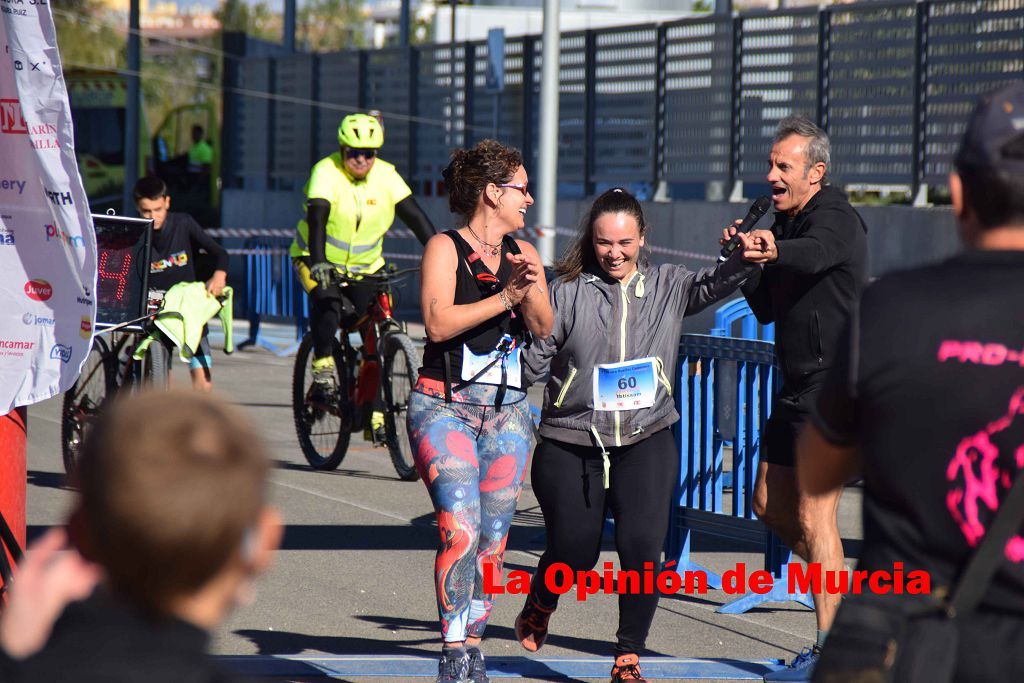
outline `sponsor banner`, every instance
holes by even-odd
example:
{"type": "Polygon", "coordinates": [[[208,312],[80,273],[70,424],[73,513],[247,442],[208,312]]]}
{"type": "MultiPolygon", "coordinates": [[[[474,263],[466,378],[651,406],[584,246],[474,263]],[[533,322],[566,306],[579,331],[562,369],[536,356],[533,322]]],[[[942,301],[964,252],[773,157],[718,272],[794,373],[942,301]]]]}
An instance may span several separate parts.
{"type": "Polygon", "coordinates": [[[0,0],[0,131],[0,299],[6,303],[0,309],[0,416],[16,406],[38,402],[68,389],[74,383],[91,346],[95,316],[96,244],[88,204],[74,155],[72,120],[49,3],[45,0],[0,0]]]}

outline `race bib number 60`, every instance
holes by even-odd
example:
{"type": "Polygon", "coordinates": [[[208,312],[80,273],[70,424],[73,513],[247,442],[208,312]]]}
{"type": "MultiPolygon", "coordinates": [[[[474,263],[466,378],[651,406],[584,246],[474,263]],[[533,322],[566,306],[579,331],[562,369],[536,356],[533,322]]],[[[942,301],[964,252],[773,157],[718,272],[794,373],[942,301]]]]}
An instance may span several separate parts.
{"type": "Polygon", "coordinates": [[[656,389],[655,358],[644,358],[636,360],[595,366],[593,377],[593,404],[595,410],[606,411],[633,410],[654,406],[656,389]]]}

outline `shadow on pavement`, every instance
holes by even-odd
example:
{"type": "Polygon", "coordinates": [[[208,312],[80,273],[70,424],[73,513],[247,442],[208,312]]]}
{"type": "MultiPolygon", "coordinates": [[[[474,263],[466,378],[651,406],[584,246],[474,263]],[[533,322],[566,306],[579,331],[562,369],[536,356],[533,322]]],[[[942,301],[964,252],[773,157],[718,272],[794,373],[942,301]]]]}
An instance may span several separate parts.
{"type": "Polygon", "coordinates": [[[68,485],[66,475],[61,472],[48,472],[33,470],[27,471],[27,484],[30,486],[36,486],[44,488],[49,488],[72,491],[76,489],[68,485]]]}
{"type": "MultiPolygon", "coordinates": [[[[610,641],[564,636],[557,634],[557,611],[552,618],[552,628],[545,643],[551,646],[565,649],[581,655],[591,655],[609,658],[609,669],[612,662],[614,644],[610,641]]],[[[360,615],[355,617],[362,621],[379,624],[380,628],[398,632],[405,631],[427,632],[431,637],[417,642],[439,644],[437,622],[409,619],[401,617],[370,615],[360,615]]],[[[497,641],[518,643],[512,627],[489,624],[486,631],[485,643],[489,641],[497,641]]],[[[649,649],[647,656],[660,656],[664,654],[649,649]]],[[[483,653],[487,654],[486,646],[483,653]]]]}
{"type": "Polygon", "coordinates": [[[258,655],[295,655],[316,652],[338,655],[405,655],[422,657],[424,652],[421,646],[438,641],[432,627],[428,635],[425,631],[423,637],[400,641],[354,637],[314,635],[281,631],[241,630],[233,632],[251,641],[258,649],[258,655]]]}
{"type": "MultiPolygon", "coordinates": [[[[407,655],[424,657],[424,646],[440,646],[436,622],[384,615],[356,615],[356,619],[379,625],[380,629],[395,633],[394,638],[407,634],[403,639],[379,639],[337,636],[312,635],[281,631],[240,630],[233,632],[251,641],[258,649],[258,655],[295,655],[319,652],[334,655],[407,655]]],[[[583,655],[589,655],[608,658],[610,668],[613,656],[613,642],[566,636],[553,631],[548,636],[547,644],[583,655]]],[[[487,654],[487,641],[515,641],[514,629],[504,626],[489,625],[483,650],[487,654]]],[[[658,651],[648,651],[646,656],[665,656],[658,651]]]]}
{"type": "Polygon", "coordinates": [[[413,526],[347,525],[312,525],[290,524],[285,526],[284,538],[280,550],[435,550],[437,542],[435,535],[413,526]]]}
{"type": "MultiPolygon", "coordinates": [[[[336,470],[325,470],[319,471],[315,469],[307,464],[277,459],[272,462],[272,466],[277,469],[316,473],[323,476],[337,476],[368,479],[382,481],[393,481],[397,483],[402,483],[396,476],[392,476],[371,474],[366,471],[340,468],[336,470]]],[[[387,455],[382,451],[383,455],[387,455]]]]}

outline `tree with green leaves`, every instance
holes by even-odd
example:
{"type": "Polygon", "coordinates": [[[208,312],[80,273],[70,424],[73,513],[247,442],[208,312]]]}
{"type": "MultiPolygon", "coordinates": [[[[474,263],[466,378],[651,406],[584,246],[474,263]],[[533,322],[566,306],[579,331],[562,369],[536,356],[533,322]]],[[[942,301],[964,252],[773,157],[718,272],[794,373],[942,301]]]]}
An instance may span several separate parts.
{"type": "Polygon", "coordinates": [[[224,0],[214,15],[220,23],[222,31],[234,31],[243,32],[258,39],[276,42],[281,42],[282,32],[282,20],[280,14],[272,10],[265,0],[250,3],[245,0],[224,0]]]}
{"type": "Polygon", "coordinates": [[[366,3],[361,0],[307,0],[297,11],[298,41],[311,51],[320,52],[327,52],[350,48],[365,47],[367,43],[364,29],[367,19],[364,9],[366,3]]]}
{"type": "Polygon", "coordinates": [[[62,63],[65,69],[98,68],[111,69],[124,68],[126,61],[126,47],[123,31],[119,32],[111,22],[108,11],[100,0],[63,0],[59,6],[53,6],[52,11],[62,63]]]}

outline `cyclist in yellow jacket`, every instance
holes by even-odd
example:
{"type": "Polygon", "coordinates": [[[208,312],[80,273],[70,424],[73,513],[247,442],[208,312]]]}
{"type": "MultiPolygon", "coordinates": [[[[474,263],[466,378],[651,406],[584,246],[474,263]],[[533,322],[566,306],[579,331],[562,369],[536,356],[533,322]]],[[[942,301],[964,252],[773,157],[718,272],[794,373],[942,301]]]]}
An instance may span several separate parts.
{"type": "MultiPolygon", "coordinates": [[[[367,114],[352,114],[343,119],[338,129],[339,150],[315,163],[305,188],[306,216],[298,222],[297,233],[290,249],[297,275],[310,298],[311,326],[314,344],[312,401],[329,404],[335,394],[335,363],[332,354],[332,341],[341,323],[351,324],[366,313],[374,290],[371,285],[349,285],[343,288],[332,282],[332,272],[337,271],[350,276],[375,272],[383,268],[382,241],[397,214],[423,244],[437,231],[412,196],[411,190],[392,164],[376,157],[384,142],[384,130],[379,120],[367,114]]],[[[360,382],[370,381],[380,372],[374,358],[366,360],[360,370],[360,382]]],[[[383,415],[374,414],[373,426],[383,425],[383,415]]]]}

